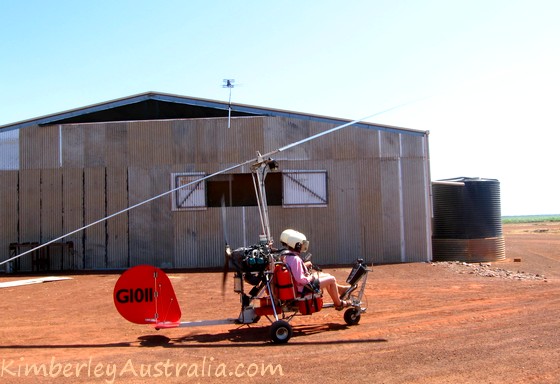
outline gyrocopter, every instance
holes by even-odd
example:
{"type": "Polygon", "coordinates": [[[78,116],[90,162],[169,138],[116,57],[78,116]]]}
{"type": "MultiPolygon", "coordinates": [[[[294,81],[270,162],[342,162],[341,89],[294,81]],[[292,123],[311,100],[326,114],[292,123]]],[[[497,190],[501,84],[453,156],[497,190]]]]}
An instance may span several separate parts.
{"type": "MultiPolygon", "coordinates": [[[[275,248],[273,238],[271,234],[264,182],[268,172],[275,171],[279,164],[269,156],[276,153],[353,124],[361,120],[352,121],[263,155],[258,152],[256,158],[194,181],[199,181],[244,165],[250,165],[251,169],[262,230],[257,243],[253,245],[234,249],[226,242],[223,281],[224,287],[229,269],[233,269],[234,291],[239,294],[241,307],[238,317],[219,320],[191,321],[181,321],[181,310],[169,278],[162,270],[154,266],[142,265],[131,268],[124,272],[118,280],[114,288],[114,303],[119,313],[128,321],[139,324],[151,324],[156,330],[170,328],[217,325],[222,324],[238,324],[247,325],[257,323],[264,317],[270,322],[270,338],[275,343],[286,343],[294,335],[290,321],[296,316],[307,316],[327,308],[335,308],[334,303],[323,303],[323,291],[318,285],[309,284],[299,291],[287,259],[290,255],[290,250],[298,249],[309,268],[308,273],[320,276],[320,268],[312,266],[309,253],[305,252],[308,244],[305,235],[295,230],[287,229],[280,235],[281,248],[275,248]]],[[[341,290],[339,300],[345,304],[344,321],[349,325],[356,325],[367,308],[365,304],[364,295],[369,269],[364,260],[358,257],[346,280],[347,285],[341,290]]]]}
{"type": "MultiPolygon", "coordinates": [[[[281,248],[276,248],[271,233],[264,183],[267,173],[278,169],[278,163],[270,158],[275,154],[396,108],[395,107],[363,118],[345,123],[262,155],[258,152],[255,158],[197,179],[112,214],[1,262],[0,266],[59,240],[178,190],[244,166],[250,165],[251,169],[262,230],[255,245],[232,249],[226,241],[223,284],[225,284],[229,268],[233,269],[234,291],[239,294],[241,307],[238,317],[219,320],[193,321],[181,321],[181,310],[169,277],[158,267],[147,265],[139,265],[126,270],[118,279],[114,288],[113,297],[116,308],[125,319],[135,324],[148,324],[158,329],[229,324],[247,325],[257,323],[264,317],[270,322],[270,337],[274,343],[286,343],[292,337],[293,331],[290,322],[295,316],[307,316],[322,310],[335,307],[334,303],[324,303],[322,287],[312,284],[299,290],[287,258],[292,257],[290,253],[295,249],[310,267],[308,273],[321,275],[319,267],[311,268],[310,254],[306,252],[307,239],[304,234],[292,229],[285,230],[280,237],[281,248]]],[[[358,257],[346,280],[347,284],[336,299],[345,303],[344,308],[337,306],[339,310],[345,309],[344,320],[349,325],[356,325],[367,308],[364,295],[369,269],[364,260],[358,257]]]]}

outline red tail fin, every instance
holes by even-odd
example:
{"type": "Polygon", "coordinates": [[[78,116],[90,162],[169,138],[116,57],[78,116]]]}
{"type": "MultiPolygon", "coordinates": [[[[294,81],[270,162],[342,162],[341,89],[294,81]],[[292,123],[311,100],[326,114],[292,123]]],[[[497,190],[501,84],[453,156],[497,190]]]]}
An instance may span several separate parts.
{"type": "Polygon", "coordinates": [[[128,321],[139,324],[158,324],[156,323],[178,324],[181,316],[181,311],[174,290],[168,277],[161,269],[147,265],[141,265],[129,269],[123,273],[116,283],[114,290],[114,303],[119,313],[128,321]]]}

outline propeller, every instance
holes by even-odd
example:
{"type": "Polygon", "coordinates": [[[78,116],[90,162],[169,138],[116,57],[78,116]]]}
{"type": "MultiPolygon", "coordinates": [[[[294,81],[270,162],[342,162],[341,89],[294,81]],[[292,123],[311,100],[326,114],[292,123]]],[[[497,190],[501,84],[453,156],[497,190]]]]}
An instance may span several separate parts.
{"type": "Polygon", "coordinates": [[[231,259],[232,252],[229,244],[226,241],[224,256],[224,265],[223,269],[222,286],[222,295],[225,295],[225,286],[229,269],[230,257],[231,259]]]}
{"type": "Polygon", "coordinates": [[[225,241],[224,264],[223,268],[222,287],[222,295],[225,295],[225,287],[228,271],[229,273],[229,266],[230,260],[232,253],[228,238],[228,234],[226,216],[225,195],[222,195],[221,200],[221,207],[222,221],[223,233],[225,241]]]}

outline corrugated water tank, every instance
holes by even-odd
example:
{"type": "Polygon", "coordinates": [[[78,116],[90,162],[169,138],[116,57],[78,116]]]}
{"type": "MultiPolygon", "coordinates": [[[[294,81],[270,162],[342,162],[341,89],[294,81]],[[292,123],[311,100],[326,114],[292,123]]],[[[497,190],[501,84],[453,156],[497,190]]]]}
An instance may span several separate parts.
{"type": "Polygon", "coordinates": [[[500,185],[499,181],[494,179],[468,178],[463,177],[432,182],[434,219],[432,239],[433,261],[450,261],[483,262],[496,261],[505,259],[505,245],[502,228],[501,214],[500,185]]]}

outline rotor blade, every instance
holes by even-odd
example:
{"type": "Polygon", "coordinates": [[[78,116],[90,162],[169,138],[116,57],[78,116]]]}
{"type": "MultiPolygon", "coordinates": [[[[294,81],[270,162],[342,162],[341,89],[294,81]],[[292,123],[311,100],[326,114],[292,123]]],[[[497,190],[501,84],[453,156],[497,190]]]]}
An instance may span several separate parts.
{"type": "Polygon", "coordinates": [[[197,179],[193,181],[180,186],[143,201],[117,212],[72,231],[65,234],[57,238],[51,240],[6,260],[0,262],[0,266],[23,256],[31,253],[52,243],[59,241],[66,237],[105,221],[109,219],[143,205],[174,192],[187,186],[195,184],[215,176],[252,163],[256,161],[256,158],[255,158],[236,165],[197,179]]]}
{"type": "Polygon", "coordinates": [[[272,155],[286,150],[299,145],[310,141],[320,137],[361,122],[373,117],[383,114],[406,105],[411,104],[408,102],[384,110],[365,117],[360,118],[332,128],[296,142],[287,145],[270,152],[261,156],[264,158],[272,155]]]}
{"type": "Polygon", "coordinates": [[[197,179],[193,181],[175,188],[143,201],[91,223],[42,244],[32,249],[26,251],[1,262],[0,265],[2,265],[26,255],[57,241],[114,217],[167,195],[185,187],[192,185],[246,165],[257,162],[261,159],[291,148],[322,136],[363,121],[369,118],[382,114],[402,106],[402,104],[359,119],[348,122],[325,131],[311,136],[307,138],[282,147],[268,153],[227,168],[197,179]]]}

